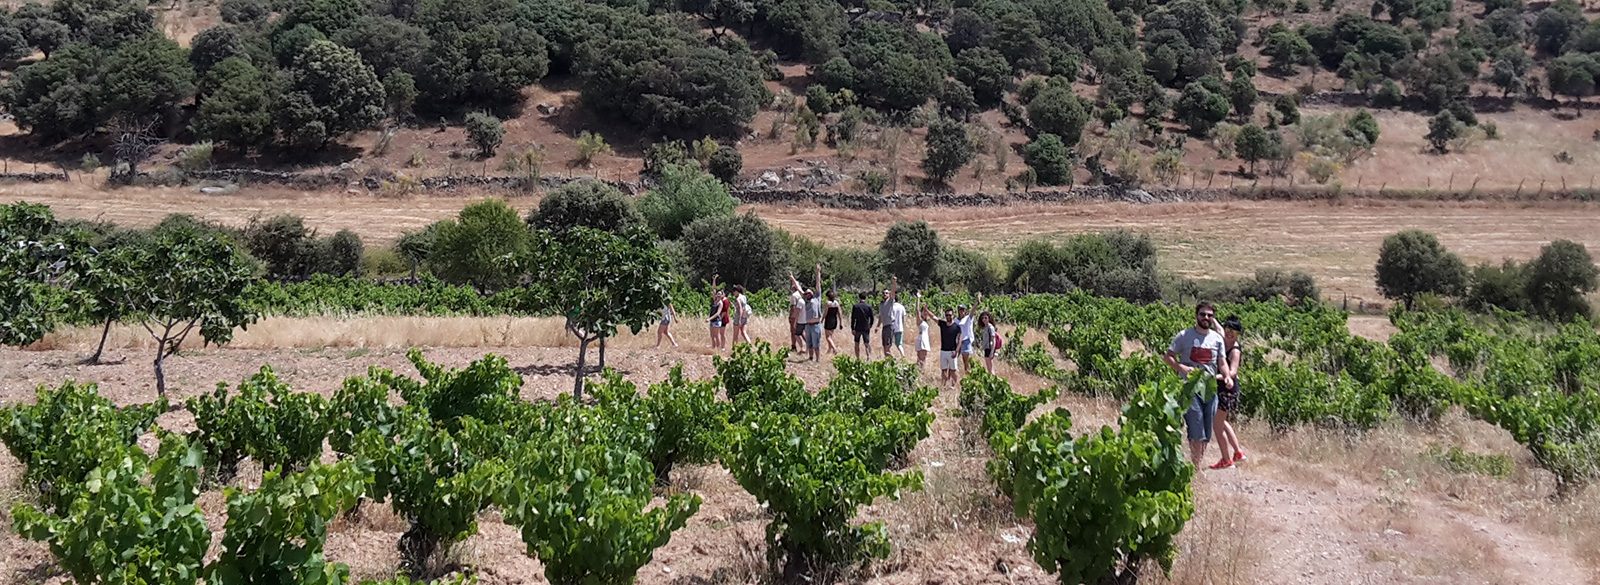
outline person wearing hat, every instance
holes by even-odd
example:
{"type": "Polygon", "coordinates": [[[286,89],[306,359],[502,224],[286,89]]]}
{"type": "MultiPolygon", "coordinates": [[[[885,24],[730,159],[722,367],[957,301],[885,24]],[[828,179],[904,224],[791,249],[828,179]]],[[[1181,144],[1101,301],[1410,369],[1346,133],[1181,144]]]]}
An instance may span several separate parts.
{"type": "Polygon", "coordinates": [[[797,323],[804,339],[806,349],[811,361],[819,361],[823,313],[821,300],[817,293],[822,287],[822,270],[819,263],[815,268],[815,288],[804,288],[791,272],[790,276],[792,287],[801,294],[804,302],[802,311],[798,319],[797,323]]]}

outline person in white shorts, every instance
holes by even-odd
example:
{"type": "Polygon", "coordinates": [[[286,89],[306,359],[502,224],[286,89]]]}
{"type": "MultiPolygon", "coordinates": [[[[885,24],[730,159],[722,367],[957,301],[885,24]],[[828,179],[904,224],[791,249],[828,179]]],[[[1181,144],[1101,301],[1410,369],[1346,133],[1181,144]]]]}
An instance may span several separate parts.
{"type": "Polygon", "coordinates": [[[929,333],[930,324],[923,314],[922,298],[922,294],[919,290],[916,294],[916,314],[918,318],[917,357],[919,369],[924,369],[927,357],[931,349],[929,333]]]}

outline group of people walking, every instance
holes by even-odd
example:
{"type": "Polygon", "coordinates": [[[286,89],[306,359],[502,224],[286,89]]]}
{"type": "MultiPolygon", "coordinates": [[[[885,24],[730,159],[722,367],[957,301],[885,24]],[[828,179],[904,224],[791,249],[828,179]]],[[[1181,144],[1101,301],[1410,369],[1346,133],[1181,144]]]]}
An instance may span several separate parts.
{"type": "Polygon", "coordinates": [[[1231,422],[1232,415],[1237,411],[1240,393],[1239,374],[1242,358],[1240,339],[1243,328],[1238,316],[1229,316],[1218,324],[1214,308],[1208,301],[1196,305],[1194,326],[1177,333],[1162,358],[1181,378],[1188,379],[1192,376],[1207,376],[1215,382],[1215,392],[1196,393],[1186,398],[1191,402],[1184,416],[1191,459],[1197,467],[1202,464],[1209,443],[1215,438],[1222,456],[1210,469],[1224,469],[1247,460],[1231,422]]]}
{"type": "MultiPolygon", "coordinates": [[[[977,358],[982,357],[985,369],[993,370],[993,360],[1004,344],[992,316],[987,311],[974,316],[967,305],[945,310],[942,318],[924,304],[921,291],[914,294],[914,310],[909,313],[901,300],[899,282],[895,277],[874,304],[872,291],[860,292],[848,318],[856,358],[872,359],[873,333],[877,333],[883,357],[907,357],[905,333],[908,314],[917,319],[917,332],[914,344],[918,365],[924,367],[933,348],[931,334],[936,327],[939,338],[938,356],[942,382],[958,384],[962,372],[975,367],[977,358]]],[[[824,347],[829,355],[840,353],[835,333],[846,325],[841,296],[835,288],[823,292],[822,269],[817,265],[812,283],[803,283],[791,273],[788,324],[791,351],[802,352],[811,361],[820,361],[824,347]]],[[[715,275],[712,281],[712,299],[708,319],[711,350],[722,350],[729,346],[727,327],[732,326],[732,342],[751,342],[748,327],[752,312],[745,289],[737,284],[726,294],[719,286],[715,275]]],[[[656,348],[665,340],[679,347],[670,329],[677,310],[670,303],[663,307],[657,333],[656,348]]]]}
{"type": "MultiPolygon", "coordinates": [[[[1195,307],[1195,325],[1176,334],[1162,358],[1181,378],[1206,375],[1216,390],[1185,397],[1191,402],[1184,416],[1192,463],[1201,465],[1210,442],[1216,440],[1221,456],[1211,469],[1224,469],[1247,460],[1231,421],[1239,405],[1242,321],[1235,315],[1218,321],[1213,305],[1204,301],[1195,307]]],[[[993,371],[993,360],[1005,343],[990,312],[974,314],[963,304],[939,314],[924,304],[922,292],[916,292],[912,313],[918,321],[915,349],[918,366],[923,368],[933,350],[931,335],[936,328],[939,340],[938,359],[941,383],[959,385],[962,372],[970,371],[981,356],[985,370],[993,371]]],[[[819,361],[825,345],[829,356],[839,352],[834,333],[846,324],[838,290],[822,291],[822,269],[818,264],[810,287],[789,274],[791,290],[788,322],[791,351],[803,351],[810,361],[819,361]]],[[[875,328],[883,357],[905,357],[907,309],[900,299],[899,281],[895,278],[874,307],[872,291],[860,292],[848,318],[855,358],[872,359],[875,328]]],[[[727,295],[718,286],[714,276],[711,309],[709,313],[710,347],[715,351],[728,347],[727,328],[731,325],[733,341],[751,343],[748,327],[752,314],[745,288],[735,285],[727,295]]],[[[670,304],[663,308],[656,346],[664,339],[678,346],[669,329],[676,311],[670,304]]]]}

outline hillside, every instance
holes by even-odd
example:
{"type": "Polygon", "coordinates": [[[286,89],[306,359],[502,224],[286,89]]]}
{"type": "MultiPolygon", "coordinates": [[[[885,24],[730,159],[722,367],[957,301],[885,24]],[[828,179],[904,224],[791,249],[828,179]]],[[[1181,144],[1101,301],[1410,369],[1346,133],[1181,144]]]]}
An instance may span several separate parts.
{"type": "Polygon", "coordinates": [[[1109,181],[1160,185],[1321,184],[1355,189],[1592,190],[1600,120],[1584,113],[1599,70],[1600,32],[1586,8],[1573,3],[1469,2],[1256,2],[1047,0],[935,3],[784,1],[598,4],[561,0],[363,3],[352,0],[181,2],[148,6],[119,1],[62,0],[49,7],[20,8],[0,29],[15,58],[0,100],[13,120],[0,126],[0,154],[10,167],[57,166],[104,177],[119,160],[116,138],[134,129],[156,143],[141,180],[181,185],[185,171],[215,166],[296,169],[353,168],[388,178],[387,188],[404,192],[420,177],[447,174],[556,174],[630,180],[654,165],[698,159],[704,167],[720,145],[739,153],[730,181],[849,191],[914,190],[994,191],[1036,184],[1109,181]],[[466,131],[467,113],[497,115],[499,135],[486,157],[466,131]],[[955,119],[934,165],[945,181],[928,178],[928,127],[941,118],[955,119]],[[298,53],[324,37],[334,43],[321,54],[333,73],[315,80],[298,53]],[[1433,124],[1434,113],[1446,110],[1463,123],[1433,124]],[[1360,131],[1349,121],[1361,110],[1373,120],[1360,131]],[[1027,147],[1042,134],[1057,134],[1061,141],[1027,147]]]}

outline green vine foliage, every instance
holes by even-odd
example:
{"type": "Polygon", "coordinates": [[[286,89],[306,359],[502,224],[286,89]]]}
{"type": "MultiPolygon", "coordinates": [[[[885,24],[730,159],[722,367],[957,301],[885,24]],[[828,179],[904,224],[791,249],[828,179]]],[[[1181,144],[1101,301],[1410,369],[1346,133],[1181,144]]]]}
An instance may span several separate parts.
{"type": "Polygon", "coordinates": [[[248,456],[260,462],[264,469],[291,471],[302,469],[319,457],[333,421],[327,400],[318,394],[293,392],[267,365],[240,383],[236,394],[231,396],[225,384],[221,384],[211,393],[189,399],[185,405],[195,416],[197,430],[193,435],[195,441],[203,447],[210,475],[218,481],[228,482],[235,474],[239,461],[248,456]]]}
{"type": "Polygon", "coordinates": [[[201,575],[201,566],[212,536],[195,501],[199,493],[200,449],[176,435],[165,435],[158,455],[153,461],[136,446],[123,446],[105,457],[104,463],[89,473],[83,489],[61,516],[50,515],[28,504],[18,505],[12,512],[16,531],[30,539],[46,542],[59,563],[79,584],[172,584],[195,583],[201,575]]]}
{"type": "Polygon", "coordinates": [[[227,518],[220,557],[206,568],[206,583],[217,585],[259,585],[292,583],[304,585],[340,585],[349,582],[349,569],[342,564],[328,563],[323,555],[329,524],[337,515],[351,508],[372,481],[372,475],[354,462],[347,461],[332,465],[314,465],[302,472],[284,475],[271,471],[266,473],[259,488],[248,492],[232,488],[226,488],[227,518]]]}
{"type": "Polygon", "coordinates": [[[1177,553],[1172,541],[1194,512],[1190,483],[1195,469],[1184,458],[1181,433],[1182,415],[1191,389],[1181,385],[1147,385],[1141,388],[1123,410],[1117,430],[1106,427],[1073,439],[1070,414],[1059,408],[1026,425],[1015,435],[997,433],[992,441],[998,456],[990,470],[1001,490],[1010,494],[1018,514],[1033,518],[1036,530],[1028,546],[1038,564],[1057,574],[1060,583],[1133,582],[1144,563],[1152,559],[1168,571],[1177,553]]]}
{"type": "Polygon", "coordinates": [[[379,500],[388,499],[395,510],[410,522],[410,527],[400,540],[399,546],[403,559],[414,572],[419,572],[436,551],[460,541],[478,532],[477,515],[491,504],[493,495],[505,480],[505,469],[497,461],[481,459],[460,444],[448,430],[434,426],[421,409],[408,406],[400,411],[393,438],[375,429],[362,433],[356,438],[354,452],[374,470],[374,480],[369,495],[379,500]]]}
{"type": "Polygon", "coordinates": [[[153,424],[157,416],[167,410],[165,401],[123,408],[119,408],[99,394],[96,385],[68,382],[57,388],[39,387],[34,403],[13,405],[0,408],[0,438],[12,455],[26,466],[25,479],[39,490],[45,503],[57,511],[64,511],[78,493],[92,470],[101,465],[108,456],[119,456],[153,424]]]}
{"type": "Polygon", "coordinates": [[[637,452],[599,443],[588,443],[557,435],[546,442],[529,442],[511,463],[511,481],[496,499],[508,523],[519,528],[529,553],[544,563],[546,576],[554,585],[593,585],[634,583],[639,568],[649,562],[655,549],[668,543],[672,532],[684,526],[701,504],[698,495],[672,495],[662,506],[651,507],[653,478],[649,463],[637,452]]]}

